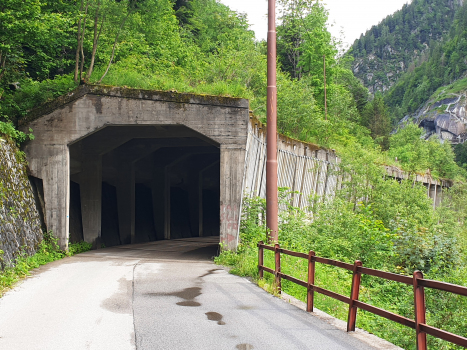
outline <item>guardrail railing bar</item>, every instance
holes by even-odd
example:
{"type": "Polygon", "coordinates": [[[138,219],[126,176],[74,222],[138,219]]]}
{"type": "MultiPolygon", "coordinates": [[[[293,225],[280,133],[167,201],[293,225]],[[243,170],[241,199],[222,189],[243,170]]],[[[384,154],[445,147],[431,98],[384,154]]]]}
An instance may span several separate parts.
{"type": "Polygon", "coordinates": [[[413,274],[414,300],[415,316],[415,322],[416,338],[417,350],[427,350],[427,338],[426,333],[421,330],[420,324],[426,324],[426,311],[425,298],[424,287],[418,284],[419,280],[423,279],[423,273],[419,271],[415,271],[413,274]]]}
{"type": "Polygon", "coordinates": [[[362,266],[362,262],[358,260],[354,262],[352,282],[350,301],[347,326],[347,332],[355,331],[356,325],[356,319],[357,315],[358,307],[354,305],[354,301],[358,301],[361,281],[361,274],[357,268],[362,266]]]}
{"type": "Polygon", "coordinates": [[[452,284],[438,281],[424,279],[421,271],[414,271],[413,278],[363,267],[361,262],[357,260],[353,265],[334,260],[317,257],[313,251],[309,251],[308,255],[283,249],[277,243],[273,246],[267,246],[261,240],[258,244],[258,268],[260,278],[263,278],[264,271],[275,275],[275,287],[277,292],[281,294],[281,277],[307,288],[307,312],[313,312],[314,306],[314,292],[319,293],[349,304],[349,312],[347,326],[347,331],[355,331],[357,312],[359,308],[414,329],[416,330],[417,350],[427,350],[427,334],[467,348],[467,338],[427,325],[426,318],[425,287],[450,292],[458,295],[467,296],[467,287],[452,284]],[[359,301],[359,293],[362,273],[392,281],[412,285],[414,290],[414,305],[415,321],[396,314],[359,301]],[[353,271],[351,294],[350,298],[315,285],[315,262],[338,267],[353,271]],[[308,277],[306,282],[285,274],[281,273],[281,253],[296,257],[308,259],[308,277]],[[274,252],[275,265],[273,269],[264,266],[264,249],[274,252]]]}
{"type": "Polygon", "coordinates": [[[264,276],[263,266],[264,264],[264,256],[263,241],[260,241],[258,244],[258,261],[259,277],[261,280],[264,276]]]}
{"type": "Polygon", "coordinates": [[[310,250],[308,256],[308,278],[307,280],[308,284],[307,289],[307,311],[309,312],[313,312],[314,308],[314,295],[315,273],[315,262],[313,258],[315,256],[315,252],[310,250]]]}
{"type": "Polygon", "coordinates": [[[281,270],[280,248],[279,244],[276,243],[274,247],[276,249],[274,250],[275,256],[275,284],[276,292],[281,295],[281,278],[280,274],[281,270]]]}

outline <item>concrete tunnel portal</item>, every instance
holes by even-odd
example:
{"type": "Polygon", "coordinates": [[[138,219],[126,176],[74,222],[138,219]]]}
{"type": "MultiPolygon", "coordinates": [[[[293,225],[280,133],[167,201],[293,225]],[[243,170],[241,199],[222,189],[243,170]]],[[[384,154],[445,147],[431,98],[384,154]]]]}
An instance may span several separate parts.
{"type": "Polygon", "coordinates": [[[206,236],[219,236],[224,249],[236,249],[241,208],[249,118],[249,102],[244,99],[89,85],[82,85],[74,91],[32,111],[20,123],[20,130],[33,129],[35,137],[23,146],[28,162],[28,171],[39,189],[40,204],[43,214],[44,227],[58,237],[60,246],[65,249],[69,242],[84,240],[97,247],[146,242],[158,240],[206,236]]]}
{"type": "Polygon", "coordinates": [[[151,126],[139,126],[108,126],[92,134],[69,145],[70,159],[70,233],[69,242],[85,241],[104,246],[147,242],[159,240],[220,235],[220,153],[219,144],[184,126],[163,125],[151,126]]]}

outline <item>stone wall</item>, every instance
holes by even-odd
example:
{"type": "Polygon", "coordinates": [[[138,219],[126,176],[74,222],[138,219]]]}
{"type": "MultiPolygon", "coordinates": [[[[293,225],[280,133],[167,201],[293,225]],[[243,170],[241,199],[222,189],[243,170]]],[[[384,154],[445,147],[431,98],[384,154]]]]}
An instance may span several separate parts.
{"type": "Polygon", "coordinates": [[[40,216],[36,206],[33,189],[28,179],[25,163],[15,144],[5,138],[0,138],[0,201],[1,205],[0,210],[0,267],[11,266],[17,257],[23,252],[30,255],[34,254],[43,236],[41,226],[40,216]]]}

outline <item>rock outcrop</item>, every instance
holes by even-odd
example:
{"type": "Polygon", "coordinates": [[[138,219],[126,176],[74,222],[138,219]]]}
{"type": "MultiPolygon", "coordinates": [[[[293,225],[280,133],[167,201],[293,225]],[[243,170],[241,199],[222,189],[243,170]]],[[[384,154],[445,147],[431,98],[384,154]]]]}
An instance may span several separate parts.
{"type": "Polygon", "coordinates": [[[19,255],[24,254],[33,255],[37,249],[43,237],[40,216],[36,206],[34,191],[27,175],[25,163],[22,155],[14,143],[4,138],[0,138],[0,252],[0,268],[11,266],[19,255]]]}
{"type": "Polygon", "coordinates": [[[457,94],[451,94],[446,98],[435,102],[432,100],[429,101],[415,114],[414,119],[420,126],[424,128],[426,132],[425,137],[427,139],[436,135],[443,141],[448,141],[453,144],[464,143],[467,139],[467,128],[466,107],[467,97],[465,92],[457,94]]]}

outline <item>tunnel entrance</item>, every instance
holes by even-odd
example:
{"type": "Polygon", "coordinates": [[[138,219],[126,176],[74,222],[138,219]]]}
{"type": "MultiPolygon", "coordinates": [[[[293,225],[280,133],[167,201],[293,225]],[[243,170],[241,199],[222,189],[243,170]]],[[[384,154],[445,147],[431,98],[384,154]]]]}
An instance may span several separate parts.
{"type": "Polygon", "coordinates": [[[149,126],[132,125],[130,126],[107,126],[69,145],[70,165],[70,228],[70,242],[83,240],[93,243],[95,247],[148,242],[159,240],[211,236],[220,236],[220,146],[212,140],[185,126],[179,125],[165,125],[149,126]]]}

